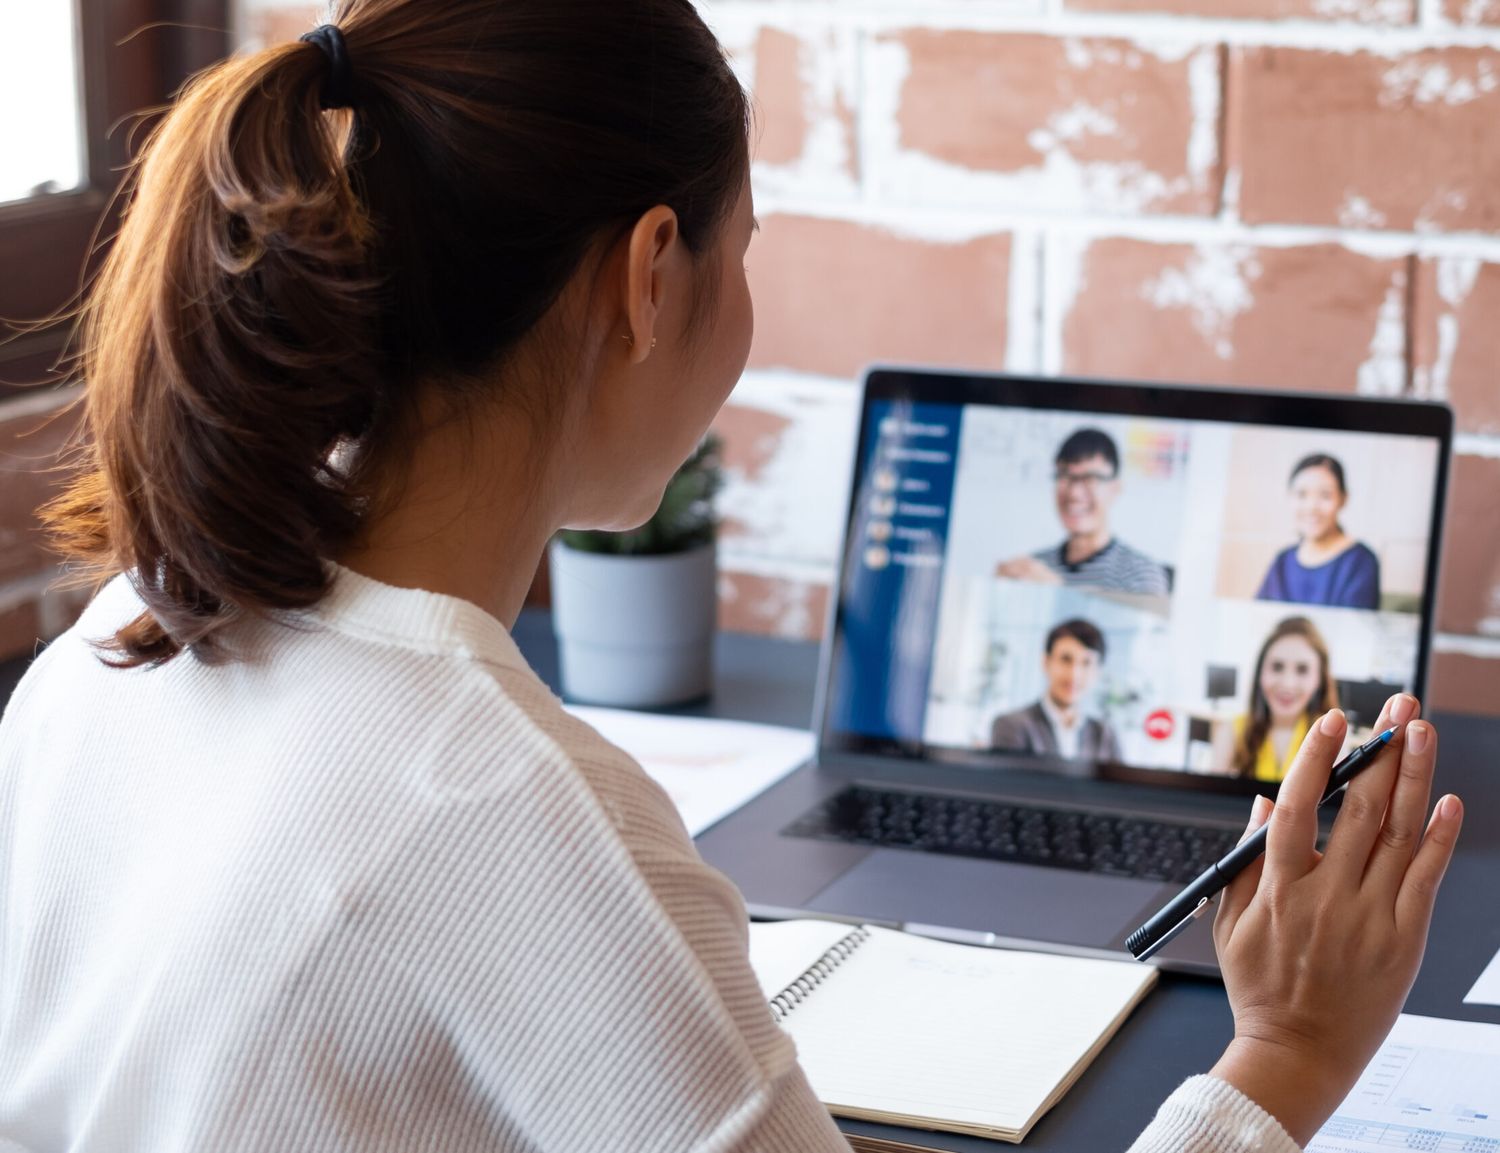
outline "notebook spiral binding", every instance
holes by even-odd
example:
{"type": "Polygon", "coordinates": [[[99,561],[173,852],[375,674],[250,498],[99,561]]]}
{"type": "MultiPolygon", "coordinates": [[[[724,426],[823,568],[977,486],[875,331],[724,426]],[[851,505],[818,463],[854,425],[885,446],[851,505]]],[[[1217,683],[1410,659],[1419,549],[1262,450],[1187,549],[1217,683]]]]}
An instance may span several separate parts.
{"type": "Polygon", "coordinates": [[[866,927],[857,927],[827,950],[801,974],[770,1001],[771,1012],[774,1020],[779,1023],[799,1004],[804,1000],[872,935],[866,927]]]}

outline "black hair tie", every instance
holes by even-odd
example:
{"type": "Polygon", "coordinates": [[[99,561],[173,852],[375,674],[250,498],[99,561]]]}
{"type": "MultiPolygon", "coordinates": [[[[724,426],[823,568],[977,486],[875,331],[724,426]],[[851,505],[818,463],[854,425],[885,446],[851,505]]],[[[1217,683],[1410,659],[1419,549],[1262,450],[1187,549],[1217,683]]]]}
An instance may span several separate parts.
{"type": "Polygon", "coordinates": [[[324,24],[300,37],[301,41],[315,43],[328,58],[328,67],[320,92],[320,107],[327,110],[353,107],[353,74],[347,47],[342,33],[336,25],[324,24]]]}

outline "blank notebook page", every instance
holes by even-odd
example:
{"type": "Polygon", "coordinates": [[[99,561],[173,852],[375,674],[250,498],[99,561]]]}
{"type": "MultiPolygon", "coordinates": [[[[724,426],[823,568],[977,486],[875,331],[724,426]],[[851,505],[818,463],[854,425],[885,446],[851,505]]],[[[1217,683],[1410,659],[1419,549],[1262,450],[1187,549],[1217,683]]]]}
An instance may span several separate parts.
{"type": "MultiPolygon", "coordinates": [[[[812,1085],[823,1103],[838,1112],[886,1117],[933,1118],[977,1128],[1022,1131],[1066,1089],[1080,1068],[1155,981],[1155,969],[1140,965],[955,945],[870,926],[870,937],[784,1019],[812,1085]]],[[[804,965],[821,951],[814,946],[804,965]]]]}

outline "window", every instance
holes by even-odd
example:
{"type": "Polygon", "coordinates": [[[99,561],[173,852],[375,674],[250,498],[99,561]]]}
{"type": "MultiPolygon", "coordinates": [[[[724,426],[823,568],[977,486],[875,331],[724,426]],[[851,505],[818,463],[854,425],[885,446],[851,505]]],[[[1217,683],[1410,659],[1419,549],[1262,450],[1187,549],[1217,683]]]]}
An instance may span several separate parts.
{"type": "Polygon", "coordinates": [[[77,189],[83,178],[83,108],[75,42],[77,31],[76,12],[67,4],[16,5],[0,11],[0,107],[28,110],[25,115],[8,115],[6,147],[0,151],[0,204],[77,189]]]}
{"type": "MultiPolygon", "coordinates": [[[[0,317],[25,321],[52,315],[75,300],[87,270],[103,251],[94,236],[107,240],[117,221],[105,215],[127,162],[134,115],[164,106],[185,78],[229,52],[229,0],[38,0],[0,6],[0,99],[7,110],[4,149],[0,153],[0,317]]],[[[14,393],[16,384],[47,380],[68,336],[65,325],[37,332],[0,323],[0,398],[14,393]]]]}

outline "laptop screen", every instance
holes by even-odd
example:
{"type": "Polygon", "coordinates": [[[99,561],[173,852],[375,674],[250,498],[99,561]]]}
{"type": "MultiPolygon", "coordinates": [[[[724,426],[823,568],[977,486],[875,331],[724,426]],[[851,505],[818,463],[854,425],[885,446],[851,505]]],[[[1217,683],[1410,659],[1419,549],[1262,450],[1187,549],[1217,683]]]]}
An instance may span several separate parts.
{"type": "Polygon", "coordinates": [[[1076,775],[1262,790],[1282,778],[1310,722],[1335,704],[1349,713],[1351,743],[1367,738],[1386,696],[1423,689],[1452,416],[1444,406],[1356,399],[883,370],[868,375],[823,704],[823,748],[913,756],[1076,775]]]}

